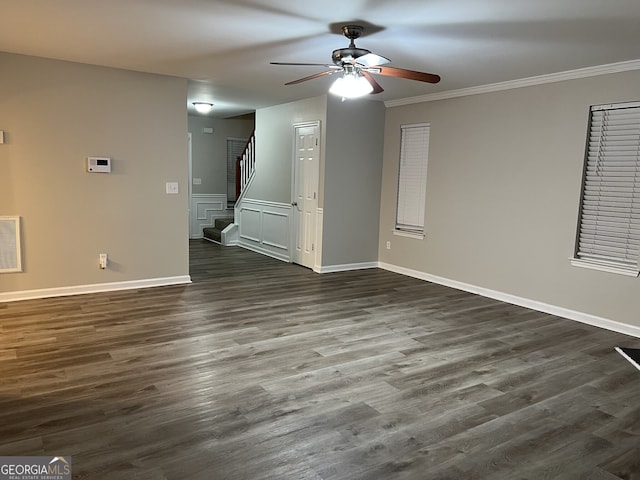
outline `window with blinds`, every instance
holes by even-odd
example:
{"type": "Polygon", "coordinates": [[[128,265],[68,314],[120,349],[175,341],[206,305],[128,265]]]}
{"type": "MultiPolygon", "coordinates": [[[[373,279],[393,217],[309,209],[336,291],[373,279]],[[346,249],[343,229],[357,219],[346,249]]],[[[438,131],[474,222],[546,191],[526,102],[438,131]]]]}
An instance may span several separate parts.
{"type": "Polygon", "coordinates": [[[640,102],[623,104],[596,106],[591,108],[577,237],[574,264],[638,277],[640,248],[640,102]]]}
{"type": "Polygon", "coordinates": [[[420,235],[424,234],[426,188],[430,124],[414,124],[401,126],[400,164],[399,169],[396,220],[396,232],[414,233],[420,235]]]}

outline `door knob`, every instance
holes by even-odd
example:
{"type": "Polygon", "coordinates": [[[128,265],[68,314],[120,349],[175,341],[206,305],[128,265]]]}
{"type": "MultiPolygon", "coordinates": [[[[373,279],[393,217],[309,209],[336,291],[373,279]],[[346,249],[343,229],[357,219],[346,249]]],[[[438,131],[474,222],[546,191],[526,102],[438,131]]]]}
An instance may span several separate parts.
{"type": "Polygon", "coordinates": [[[296,202],[292,202],[291,204],[292,206],[296,206],[299,204],[296,202]]]}

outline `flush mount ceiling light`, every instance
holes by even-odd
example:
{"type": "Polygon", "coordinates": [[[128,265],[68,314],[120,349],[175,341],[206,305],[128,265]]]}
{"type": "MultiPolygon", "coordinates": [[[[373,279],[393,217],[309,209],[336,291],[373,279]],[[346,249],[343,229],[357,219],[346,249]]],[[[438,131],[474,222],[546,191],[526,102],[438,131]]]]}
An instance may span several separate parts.
{"type": "Polygon", "coordinates": [[[196,111],[202,114],[206,114],[210,112],[213,108],[213,104],[212,103],[204,102],[193,102],[194,107],[196,111]]]}

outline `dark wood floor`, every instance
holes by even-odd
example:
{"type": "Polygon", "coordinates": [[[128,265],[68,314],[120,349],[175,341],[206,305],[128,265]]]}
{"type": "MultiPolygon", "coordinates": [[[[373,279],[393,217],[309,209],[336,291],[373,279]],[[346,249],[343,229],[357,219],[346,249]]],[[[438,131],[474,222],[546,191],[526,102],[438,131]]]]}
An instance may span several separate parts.
{"type": "Polygon", "coordinates": [[[232,479],[242,480],[471,479],[640,479],[640,373],[612,349],[616,345],[639,346],[640,340],[381,270],[320,274],[236,248],[191,241],[192,285],[0,304],[0,455],[72,455],[74,479],[203,480],[232,479]]]}

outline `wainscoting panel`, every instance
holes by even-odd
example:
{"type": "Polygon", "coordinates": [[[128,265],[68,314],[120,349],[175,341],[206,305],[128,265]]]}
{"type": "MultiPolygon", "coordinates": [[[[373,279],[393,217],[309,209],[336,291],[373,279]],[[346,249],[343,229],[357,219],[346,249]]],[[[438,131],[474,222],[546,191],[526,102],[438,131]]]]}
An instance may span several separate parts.
{"type": "Polygon", "coordinates": [[[192,194],[191,198],[190,213],[190,238],[202,238],[203,234],[202,229],[208,227],[213,227],[216,218],[220,218],[233,217],[233,211],[226,209],[227,198],[225,194],[192,194]]]}
{"type": "Polygon", "coordinates": [[[241,244],[245,241],[253,243],[261,243],[261,232],[262,228],[261,221],[261,210],[245,204],[244,200],[240,210],[240,219],[239,223],[240,227],[240,238],[241,244]]]}
{"type": "Polygon", "coordinates": [[[262,211],[263,217],[263,244],[286,251],[288,250],[289,226],[289,217],[288,212],[279,212],[266,209],[262,211]]]}
{"type": "Polygon", "coordinates": [[[246,248],[287,262],[291,261],[290,247],[291,243],[290,229],[291,223],[291,205],[250,199],[242,199],[240,206],[236,208],[240,215],[237,220],[240,226],[239,245],[246,248]]]}

